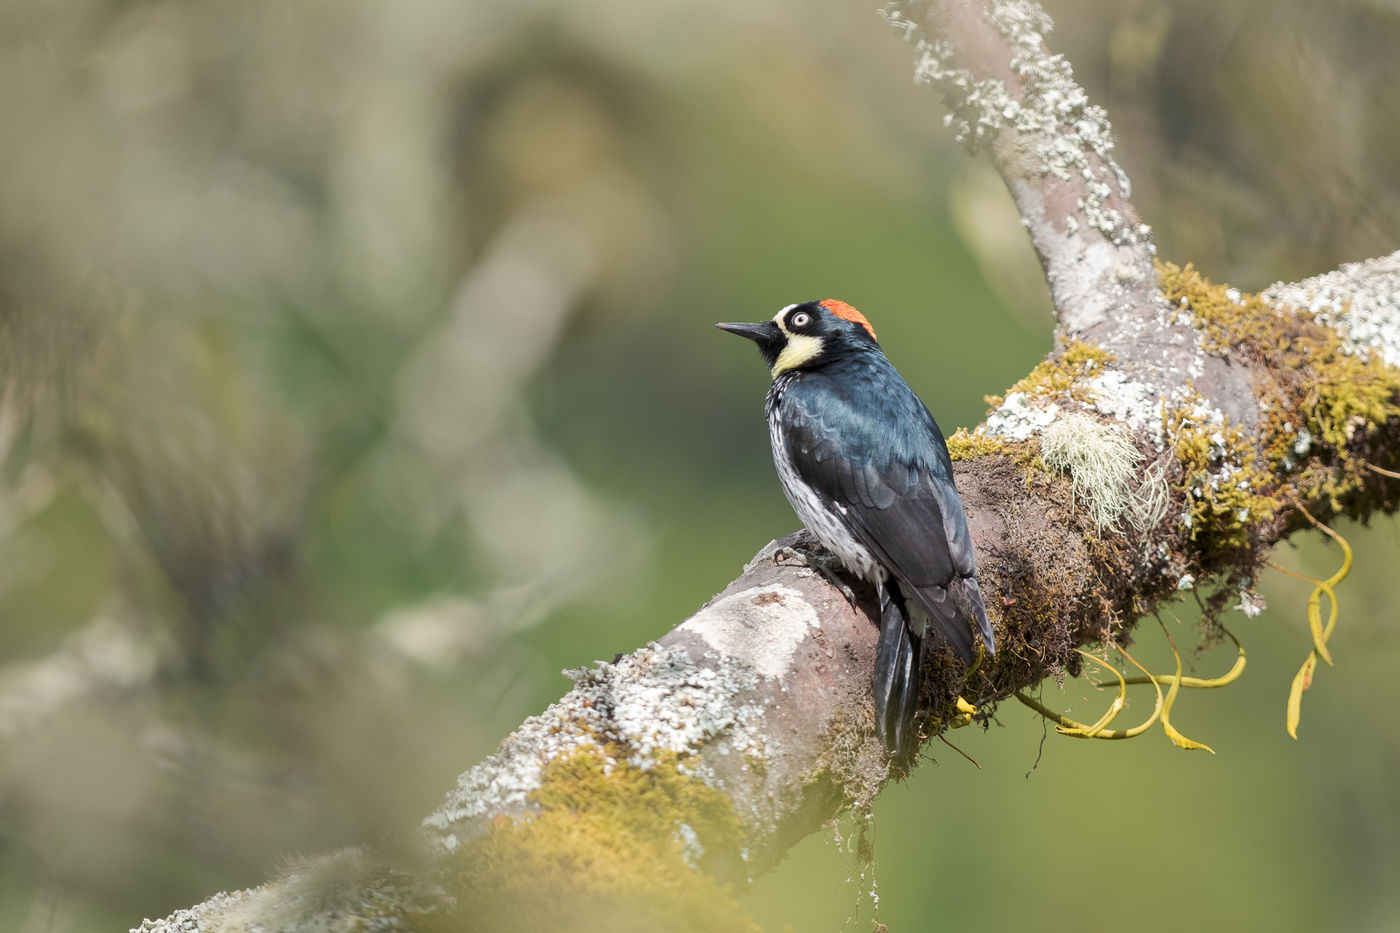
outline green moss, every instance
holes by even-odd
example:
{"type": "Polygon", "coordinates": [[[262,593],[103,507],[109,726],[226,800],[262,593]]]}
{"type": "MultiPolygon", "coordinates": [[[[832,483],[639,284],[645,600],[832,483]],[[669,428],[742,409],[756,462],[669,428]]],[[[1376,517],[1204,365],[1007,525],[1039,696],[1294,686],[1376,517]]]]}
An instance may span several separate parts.
{"type": "Polygon", "coordinates": [[[996,455],[1006,456],[1020,465],[1044,469],[1040,460],[1038,443],[1031,441],[1015,441],[988,435],[980,432],[969,432],[964,428],[960,428],[945,439],[951,460],[956,461],[968,460],[983,456],[996,455]]]}
{"type": "Polygon", "coordinates": [[[546,931],[757,931],[761,929],[735,903],[732,886],[715,878],[736,867],[744,831],[726,796],[683,771],[675,754],[663,754],[644,769],[627,763],[623,754],[592,747],[548,764],[530,800],[539,810],[520,821],[502,817],[484,835],[453,855],[450,888],[462,909],[457,915],[428,923],[429,929],[447,931],[518,929],[546,931]]]}
{"type": "Polygon", "coordinates": [[[970,433],[964,428],[960,428],[945,439],[950,457],[954,461],[958,461],[987,455],[1004,453],[1007,445],[1003,439],[980,433],[970,433]]]}
{"type": "MultiPolygon", "coordinates": [[[[1056,397],[1066,394],[1079,401],[1093,403],[1093,392],[1083,382],[1094,375],[1105,365],[1116,358],[1107,351],[1079,340],[1072,340],[1065,343],[1060,353],[1039,363],[1024,377],[1009,389],[1007,394],[1019,393],[1034,397],[1056,397]]],[[[989,396],[986,401],[995,408],[1005,401],[1003,397],[989,396]]]]}
{"type": "MultiPolygon", "coordinates": [[[[1225,286],[1212,284],[1191,267],[1159,263],[1158,275],[1164,297],[1175,306],[1188,310],[1206,334],[1207,350],[1244,359],[1270,378],[1256,380],[1262,416],[1256,466],[1251,466],[1242,435],[1226,439],[1255,490],[1271,486],[1276,513],[1280,501],[1317,502],[1330,511],[1363,514],[1376,504],[1367,498],[1377,481],[1367,466],[1369,456],[1382,456],[1386,444],[1371,444],[1393,419],[1400,419],[1400,375],[1377,358],[1347,352],[1335,330],[1321,324],[1307,311],[1276,308],[1254,294],[1231,293],[1225,286]]],[[[1182,449],[1178,457],[1199,461],[1199,438],[1182,449]]]]}
{"type": "Polygon", "coordinates": [[[1259,526],[1274,518],[1281,506],[1275,494],[1278,484],[1273,474],[1261,466],[1259,457],[1241,429],[1227,424],[1222,427],[1193,424],[1186,420],[1183,408],[1167,414],[1167,436],[1175,438],[1174,453],[1182,468],[1181,479],[1173,493],[1186,502],[1190,539],[1199,550],[1203,563],[1237,560],[1255,549],[1259,526]]]}

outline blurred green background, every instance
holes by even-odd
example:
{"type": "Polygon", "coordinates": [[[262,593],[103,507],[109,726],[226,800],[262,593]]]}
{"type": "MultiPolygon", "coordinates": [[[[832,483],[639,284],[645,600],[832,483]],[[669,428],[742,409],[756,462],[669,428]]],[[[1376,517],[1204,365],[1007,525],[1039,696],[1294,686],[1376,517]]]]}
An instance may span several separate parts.
{"type": "MultiPolygon", "coordinates": [[[[827,3],[306,2],[297,4],[8,0],[0,12],[0,931],[111,931],[268,877],[288,854],[407,835],[463,769],[569,686],[559,673],[657,638],[724,586],[761,545],[796,526],[773,477],[760,411],[766,378],[752,350],[712,330],[715,320],[760,320],[791,301],[839,296],[868,312],[892,358],[949,430],[981,421],[985,404],[1051,348],[1051,323],[1038,267],[996,176],[945,138],[937,95],[910,83],[912,53],[868,5],[827,3]]],[[[1275,574],[1264,581],[1268,613],[1226,618],[1251,653],[1242,683],[1178,701],[1174,723],[1220,754],[1177,752],[1157,730],[1132,743],[1074,743],[1011,703],[990,729],[951,737],[981,770],[947,747],[876,803],[878,917],[892,928],[1392,930],[1400,926],[1400,737],[1394,616],[1396,524],[1381,520],[1345,531],[1358,553],[1332,654],[1305,701],[1300,742],[1282,730],[1287,686],[1308,648],[1303,585],[1275,574]]],[[[1389,0],[1093,3],[1053,2],[1054,44],[1114,120],[1137,204],[1167,257],[1249,290],[1400,248],[1400,7],[1389,0]]],[[[857,828],[847,823],[802,843],[745,901],[770,930],[864,930],[872,909],[870,874],[847,851],[857,828]]],[[[1106,700],[1076,682],[1044,685],[1044,702],[1093,719],[1106,700]]],[[[1308,539],[1276,556],[1289,567],[1325,577],[1338,551],[1308,539]]],[[[1153,623],[1140,630],[1141,657],[1170,662],[1153,623]]],[[[1231,662],[1218,648],[1187,662],[1211,674],[1231,662]]],[[[1177,643],[1199,640],[1185,604],[1177,643]]]]}

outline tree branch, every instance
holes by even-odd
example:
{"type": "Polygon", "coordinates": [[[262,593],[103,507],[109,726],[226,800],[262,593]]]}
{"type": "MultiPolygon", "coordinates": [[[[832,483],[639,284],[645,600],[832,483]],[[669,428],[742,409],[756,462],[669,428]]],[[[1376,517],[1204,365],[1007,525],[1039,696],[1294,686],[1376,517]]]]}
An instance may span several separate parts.
{"type": "Polygon", "coordinates": [[[891,3],[884,15],[915,45],[915,80],[932,85],[943,94],[948,111],[945,122],[973,152],[986,146],[1013,198],[1045,271],[1061,324],[1067,333],[1092,339],[1098,330],[1116,330],[1115,314],[1119,309],[1150,306],[1154,289],[1151,233],[1130,205],[1130,182],[1113,157],[1113,138],[1107,115],[1074,80],[1069,62],[1048,50],[1043,39],[1053,25],[1039,5],[1025,0],[937,0],[931,3],[891,3]]]}

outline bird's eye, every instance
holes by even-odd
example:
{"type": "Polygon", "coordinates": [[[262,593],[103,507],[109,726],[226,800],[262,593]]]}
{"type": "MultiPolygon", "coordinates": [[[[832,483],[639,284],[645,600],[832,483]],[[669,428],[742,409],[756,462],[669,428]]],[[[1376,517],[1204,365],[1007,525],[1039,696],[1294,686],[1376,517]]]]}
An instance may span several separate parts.
{"type": "Polygon", "coordinates": [[[801,328],[806,326],[810,323],[811,319],[810,315],[805,312],[798,312],[792,316],[789,322],[792,327],[797,328],[801,328]]]}

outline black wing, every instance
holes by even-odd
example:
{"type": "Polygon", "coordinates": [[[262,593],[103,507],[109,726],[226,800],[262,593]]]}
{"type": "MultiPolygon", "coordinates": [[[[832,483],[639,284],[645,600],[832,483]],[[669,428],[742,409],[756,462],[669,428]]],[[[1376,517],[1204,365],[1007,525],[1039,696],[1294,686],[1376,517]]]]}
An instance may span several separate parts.
{"type": "Polygon", "coordinates": [[[974,553],[962,506],[956,491],[941,434],[928,411],[900,380],[900,391],[879,399],[875,411],[858,412],[845,394],[820,374],[809,374],[784,394],[784,441],[797,473],[821,495],[844,508],[843,514],[850,531],[928,612],[938,632],[968,664],[974,658],[974,626],[990,652],[993,648],[993,637],[974,577],[974,553]]]}

